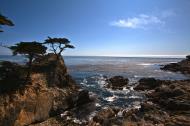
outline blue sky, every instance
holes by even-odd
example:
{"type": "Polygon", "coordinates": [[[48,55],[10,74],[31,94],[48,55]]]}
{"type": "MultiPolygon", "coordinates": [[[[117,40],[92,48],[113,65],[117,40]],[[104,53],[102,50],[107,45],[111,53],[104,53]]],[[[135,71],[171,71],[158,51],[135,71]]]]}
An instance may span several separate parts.
{"type": "MultiPolygon", "coordinates": [[[[65,37],[69,39],[76,48],[73,50],[69,49],[64,52],[64,55],[78,55],[123,56],[152,55],[185,55],[190,54],[190,1],[188,0],[52,0],[1,0],[0,8],[0,12],[14,22],[15,26],[11,27],[3,26],[4,32],[0,34],[0,42],[9,45],[22,41],[38,41],[43,42],[48,36],[53,37],[65,37]]],[[[0,48],[0,54],[11,54],[8,49],[0,48]]]]}

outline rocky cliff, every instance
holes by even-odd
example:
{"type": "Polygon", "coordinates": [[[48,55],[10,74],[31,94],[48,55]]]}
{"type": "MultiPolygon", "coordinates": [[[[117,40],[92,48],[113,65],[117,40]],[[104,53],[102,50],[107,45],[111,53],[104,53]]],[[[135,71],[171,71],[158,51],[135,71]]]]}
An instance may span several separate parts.
{"type": "MultiPolygon", "coordinates": [[[[31,77],[31,81],[26,83],[22,89],[4,93],[0,95],[0,126],[21,126],[44,121],[45,120],[52,116],[59,114],[63,111],[70,107],[70,103],[69,103],[67,98],[78,92],[78,88],[75,83],[71,76],[67,72],[66,67],[62,58],[57,59],[57,57],[51,54],[43,57],[34,61],[34,65],[33,65],[31,77]]],[[[5,83],[0,85],[6,85],[5,83]]],[[[14,86],[14,82],[13,83],[14,86]]]]}

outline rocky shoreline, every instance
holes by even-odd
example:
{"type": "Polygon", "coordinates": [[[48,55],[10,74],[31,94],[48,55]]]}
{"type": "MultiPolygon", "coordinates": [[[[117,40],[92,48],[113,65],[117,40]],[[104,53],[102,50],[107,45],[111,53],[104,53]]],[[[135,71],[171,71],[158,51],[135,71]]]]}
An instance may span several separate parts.
{"type": "Polygon", "coordinates": [[[140,80],[139,81],[139,85],[137,85],[134,89],[141,92],[146,95],[147,99],[142,103],[140,108],[133,109],[129,110],[117,108],[111,108],[109,107],[100,111],[90,122],[89,124],[94,126],[98,125],[99,126],[104,125],[108,126],[112,125],[131,126],[141,126],[145,125],[149,126],[153,126],[157,125],[162,126],[189,126],[190,124],[190,100],[189,102],[190,96],[190,80],[172,81],[157,80],[153,78],[144,78],[140,80]]]}
{"type": "Polygon", "coordinates": [[[151,78],[141,79],[139,85],[134,89],[143,93],[147,96],[147,100],[141,104],[140,108],[129,109],[131,110],[115,107],[110,107],[102,108],[94,117],[87,121],[83,121],[79,120],[74,117],[72,118],[72,111],[66,111],[62,117],[58,116],[55,118],[51,118],[44,122],[37,124],[31,126],[44,126],[48,125],[63,126],[67,125],[80,126],[86,125],[93,126],[113,126],[111,125],[118,126],[141,126],[145,125],[149,126],[153,126],[157,125],[162,126],[190,126],[190,101],[189,103],[190,95],[190,87],[189,89],[190,80],[177,81],[173,81],[153,80],[157,82],[157,86],[153,87],[148,85],[153,82],[151,78]]]}
{"type": "MultiPolygon", "coordinates": [[[[68,73],[63,59],[57,60],[55,55],[48,55],[35,61],[33,67],[33,71],[31,75],[31,83],[26,85],[22,90],[16,91],[6,94],[0,94],[0,125],[13,126],[22,126],[26,125],[35,126],[85,126],[83,125],[93,126],[153,126],[157,125],[162,126],[190,126],[190,80],[179,80],[175,81],[163,80],[159,80],[152,78],[141,78],[133,89],[146,96],[146,99],[140,105],[140,107],[130,109],[124,108],[106,106],[93,115],[88,115],[96,109],[96,105],[95,104],[96,98],[90,95],[88,91],[80,88],[68,73]]],[[[121,76],[116,76],[106,80],[107,84],[105,87],[112,90],[121,90],[127,86],[128,86],[129,80],[121,76]]],[[[189,58],[174,65],[172,64],[167,65],[162,68],[163,70],[180,71],[186,74],[190,73],[189,58]],[[176,65],[181,67],[176,67],[176,65]]]]}

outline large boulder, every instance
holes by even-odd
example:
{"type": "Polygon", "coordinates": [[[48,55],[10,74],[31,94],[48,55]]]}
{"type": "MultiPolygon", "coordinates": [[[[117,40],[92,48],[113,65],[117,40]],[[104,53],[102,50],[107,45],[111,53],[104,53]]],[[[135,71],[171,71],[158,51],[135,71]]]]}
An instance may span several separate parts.
{"type": "Polygon", "coordinates": [[[115,76],[107,80],[108,84],[107,83],[107,88],[118,89],[124,89],[122,88],[127,86],[129,81],[128,78],[125,78],[121,76],[115,76]]]}

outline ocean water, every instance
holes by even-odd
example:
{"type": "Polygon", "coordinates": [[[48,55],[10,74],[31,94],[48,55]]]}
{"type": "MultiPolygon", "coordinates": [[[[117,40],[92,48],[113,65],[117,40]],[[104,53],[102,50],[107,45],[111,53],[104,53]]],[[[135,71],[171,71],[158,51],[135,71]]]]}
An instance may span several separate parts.
{"type": "MultiPolygon", "coordinates": [[[[96,102],[97,109],[108,106],[116,106],[128,108],[132,107],[136,107],[138,108],[140,104],[145,98],[142,94],[133,90],[133,88],[137,83],[140,78],[147,77],[153,77],[158,79],[171,80],[176,80],[187,79],[190,77],[179,73],[175,73],[167,71],[160,70],[160,66],[170,63],[178,62],[183,59],[177,58],[148,58],[126,57],[74,57],[65,56],[64,59],[69,72],[79,85],[85,89],[89,90],[91,95],[97,98],[97,104],[96,102]],[[122,90],[113,90],[105,88],[107,78],[117,75],[121,75],[130,79],[129,85],[122,90]]],[[[26,58],[19,56],[14,57],[12,56],[0,56],[0,61],[7,60],[20,63],[28,62],[26,58]]]]}

